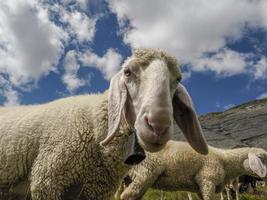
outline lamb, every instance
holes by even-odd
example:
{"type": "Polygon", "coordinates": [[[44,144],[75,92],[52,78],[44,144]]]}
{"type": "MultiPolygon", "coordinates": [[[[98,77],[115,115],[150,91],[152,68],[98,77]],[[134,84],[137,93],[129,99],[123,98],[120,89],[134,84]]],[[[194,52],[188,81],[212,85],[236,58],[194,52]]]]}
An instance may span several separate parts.
{"type": "Polygon", "coordinates": [[[202,130],[196,115],[191,98],[181,83],[181,74],[175,58],[158,49],[137,49],[131,57],[126,60],[120,72],[112,78],[109,90],[101,94],[93,94],[64,98],[41,105],[9,107],[0,107],[0,193],[4,191],[4,188],[8,188],[8,192],[16,192],[16,188],[26,188],[22,193],[29,189],[32,200],[63,200],[65,192],[74,186],[78,188],[83,196],[88,199],[101,200],[110,199],[118,186],[121,178],[130,167],[124,163],[134,164],[141,160],[133,160],[127,161],[129,149],[129,145],[135,142],[133,132],[136,132],[138,142],[146,151],[158,151],[163,148],[171,136],[174,119],[179,126],[194,149],[203,154],[207,153],[207,145],[202,134],[202,130]]]}
{"type": "Polygon", "coordinates": [[[215,193],[221,192],[229,181],[237,177],[245,174],[262,177],[266,177],[267,152],[260,148],[242,148],[230,150],[215,148],[210,146],[208,147],[209,151],[208,155],[201,155],[192,150],[190,146],[183,142],[169,141],[161,152],[153,153],[146,152],[147,156],[146,159],[139,164],[133,167],[128,174],[128,184],[126,185],[122,183],[115,195],[123,200],[132,200],[141,199],[148,188],[160,189],[170,191],[175,191],[179,190],[197,193],[202,200],[213,200],[215,193]]]}
{"type": "MultiPolygon", "coordinates": [[[[253,190],[253,194],[257,194],[257,181],[261,181],[263,182],[265,181],[261,178],[253,176],[247,175],[242,175],[242,176],[235,178],[237,179],[232,180],[230,184],[226,185],[225,189],[227,197],[227,200],[231,200],[234,199],[239,200],[239,194],[242,193],[247,192],[247,191],[250,185],[253,190]]],[[[222,192],[221,195],[221,199],[223,200],[224,198],[222,192]]]]}

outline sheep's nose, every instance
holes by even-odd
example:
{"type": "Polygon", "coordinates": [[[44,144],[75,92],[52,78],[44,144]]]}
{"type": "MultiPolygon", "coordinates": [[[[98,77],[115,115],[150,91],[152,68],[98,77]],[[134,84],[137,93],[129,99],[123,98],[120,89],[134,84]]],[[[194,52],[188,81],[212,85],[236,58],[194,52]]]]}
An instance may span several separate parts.
{"type": "Polygon", "coordinates": [[[148,113],[145,117],[145,120],[148,125],[152,130],[153,128],[153,132],[157,134],[157,135],[161,135],[167,132],[168,129],[171,125],[171,114],[168,110],[164,109],[154,109],[148,113]]]}

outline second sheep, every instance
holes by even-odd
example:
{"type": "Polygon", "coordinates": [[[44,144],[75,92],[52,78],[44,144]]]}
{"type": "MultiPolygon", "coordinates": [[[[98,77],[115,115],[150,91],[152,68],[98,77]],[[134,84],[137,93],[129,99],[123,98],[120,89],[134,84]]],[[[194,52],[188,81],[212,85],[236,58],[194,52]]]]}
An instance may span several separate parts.
{"type": "Polygon", "coordinates": [[[230,150],[216,148],[209,146],[209,152],[207,156],[196,153],[189,145],[184,142],[169,141],[164,149],[157,153],[147,153],[147,158],[141,163],[133,168],[129,173],[128,177],[124,179],[127,183],[124,181],[118,190],[116,196],[124,200],[134,200],[141,199],[147,190],[148,188],[161,189],[167,191],[183,191],[196,192],[202,200],[213,200],[215,193],[221,192],[229,181],[237,177],[245,174],[255,176],[264,177],[266,176],[267,152],[260,148],[242,148],[230,150]]]}

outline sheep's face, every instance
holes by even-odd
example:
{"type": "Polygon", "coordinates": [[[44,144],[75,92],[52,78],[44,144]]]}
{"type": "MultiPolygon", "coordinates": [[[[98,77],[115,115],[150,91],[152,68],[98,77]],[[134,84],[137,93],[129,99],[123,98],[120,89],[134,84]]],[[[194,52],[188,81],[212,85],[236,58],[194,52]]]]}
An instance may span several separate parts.
{"type": "MultiPolygon", "coordinates": [[[[181,73],[174,58],[159,50],[143,49],[138,49],[124,64],[121,71],[112,79],[111,84],[109,102],[109,107],[115,114],[119,115],[120,111],[114,111],[115,108],[121,109],[130,125],[135,128],[139,143],[145,150],[153,152],[158,151],[165,146],[166,142],[171,138],[171,134],[173,130],[173,118],[175,120],[184,133],[190,144],[198,151],[202,153],[207,153],[207,146],[202,135],[202,131],[195,113],[191,99],[184,87],[180,83],[181,77],[181,73]],[[123,103],[123,109],[121,106],[123,103]],[[119,94],[117,93],[119,89],[119,94]]],[[[113,125],[116,120],[111,115],[110,125],[113,125]]]]}
{"type": "Polygon", "coordinates": [[[245,169],[249,174],[250,175],[254,176],[258,176],[262,178],[266,177],[267,157],[267,153],[265,150],[258,148],[252,148],[248,155],[247,159],[244,160],[243,164],[245,169]]]}
{"type": "Polygon", "coordinates": [[[131,124],[135,127],[138,139],[138,140],[143,148],[149,151],[158,151],[163,147],[170,138],[173,131],[172,122],[173,124],[173,116],[172,99],[176,90],[176,86],[181,79],[181,74],[177,67],[178,66],[168,66],[165,60],[159,59],[153,60],[147,64],[138,63],[135,58],[132,58],[127,61],[123,67],[123,73],[125,84],[127,88],[130,100],[127,107],[132,112],[128,112],[128,118],[131,124]]]}

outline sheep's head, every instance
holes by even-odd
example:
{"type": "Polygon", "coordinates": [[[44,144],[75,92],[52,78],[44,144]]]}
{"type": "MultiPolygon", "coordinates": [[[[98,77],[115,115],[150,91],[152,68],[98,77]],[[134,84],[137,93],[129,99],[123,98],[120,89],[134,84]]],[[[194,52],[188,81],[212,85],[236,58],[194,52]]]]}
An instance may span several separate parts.
{"type": "Polygon", "coordinates": [[[109,93],[109,132],[107,137],[101,144],[106,145],[114,136],[119,124],[122,115],[124,115],[128,123],[135,128],[139,143],[146,150],[152,152],[158,151],[165,146],[166,142],[170,139],[173,128],[173,119],[174,119],[193,148],[197,151],[204,154],[208,153],[207,145],[203,136],[201,127],[196,115],[191,98],[184,87],[180,82],[182,77],[175,58],[160,50],[156,49],[136,49],[134,55],[126,60],[120,72],[112,78],[109,93]]]}
{"type": "Polygon", "coordinates": [[[266,177],[267,156],[267,152],[263,149],[259,148],[251,148],[250,152],[248,154],[246,159],[244,160],[243,165],[245,169],[245,171],[249,173],[249,175],[256,176],[260,176],[258,177],[262,178],[266,177]]]}

